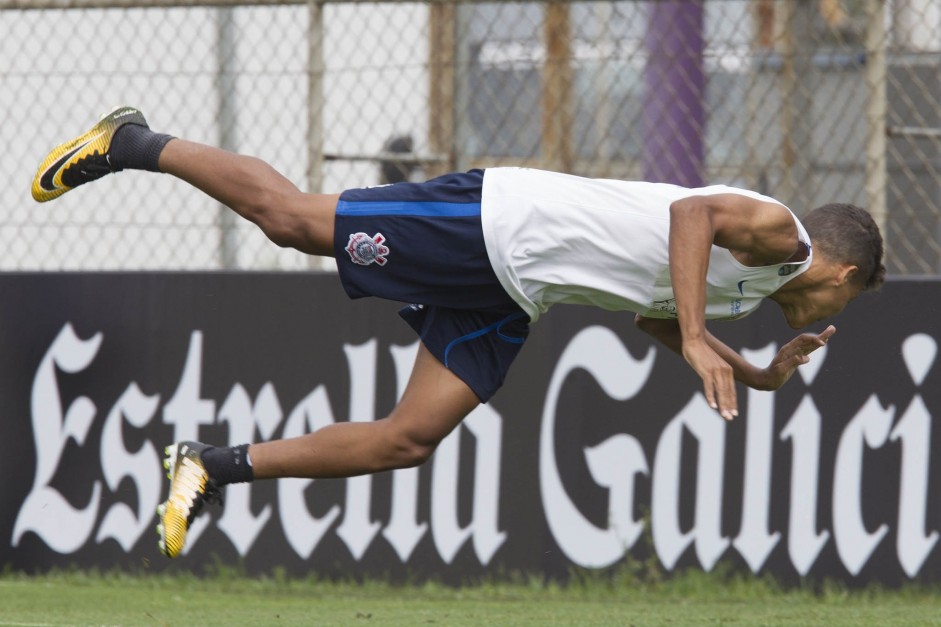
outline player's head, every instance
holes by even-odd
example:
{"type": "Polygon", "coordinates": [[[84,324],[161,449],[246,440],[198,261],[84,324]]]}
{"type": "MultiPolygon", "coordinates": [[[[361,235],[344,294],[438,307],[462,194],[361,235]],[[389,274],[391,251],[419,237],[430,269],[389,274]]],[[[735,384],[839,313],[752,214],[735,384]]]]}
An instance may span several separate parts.
{"type": "Polygon", "coordinates": [[[821,207],[808,214],[802,221],[811,239],[814,261],[810,270],[793,282],[794,291],[785,290],[773,297],[782,307],[787,322],[792,328],[799,329],[837,315],[863,291],[877,291],[884,281],[885,269],[883,262],[883,241],[877,225],[868,212],[854,205],[833,203],[821,207]]]}
{"type": "Polygon", "coordinates": [[[865,210],[852,204],[840,203],[830,203],[815,209],[801,220],[811,238],[814,254],[820,254],[833,262],[855,266],[856,270],[849,279],[862,291],[874,291],[879,289],[884,281],[886,269],[883,263],[883,239],[878,227],[871,215],[865,210]]]}

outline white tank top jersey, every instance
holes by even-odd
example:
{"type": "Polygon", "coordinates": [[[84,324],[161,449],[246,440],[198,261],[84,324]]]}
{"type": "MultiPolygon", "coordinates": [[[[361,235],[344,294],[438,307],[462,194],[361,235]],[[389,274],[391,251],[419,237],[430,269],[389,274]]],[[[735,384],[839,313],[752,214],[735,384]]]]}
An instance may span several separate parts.
{"type": "MultiPolygon", "coordinates": [[[[490,261],[504,289],[534,321],[552,305],[561,303],[591,305],[610,310],[625,310],[656,318],[676,318],[676,309],[669,268],[669,207],[673,201],[689,196],[733,193],[783,205],[775,199],[747,190],[720,185],[692,189],[668,184],[595,179],[525,168],[491,168],[485,170],[481,206],[483,233],[490,261]]],[[[804,261],[759,267],[742,266],[727,249],[713,245],[707,275],[705,318],[734,320],[754,311],[765,297],[811,267],[810,237],[795,216],[799,240],[807,246],[808,254],[804,261]]]]}

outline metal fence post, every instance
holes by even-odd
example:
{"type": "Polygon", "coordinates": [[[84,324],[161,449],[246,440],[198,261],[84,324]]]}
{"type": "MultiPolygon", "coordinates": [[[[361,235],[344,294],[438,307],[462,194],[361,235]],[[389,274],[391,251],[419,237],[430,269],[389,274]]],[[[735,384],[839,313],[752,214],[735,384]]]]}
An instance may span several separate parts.
{"type": "MultiPolygon", "coordinates": [[[[325,101],[324,82],[325,65],[323,48],[324,38],[323,1],[310,0],[308,7],[309,20],[307,41],[308,45],[308,74],[307,117],[308,124],[307,155],[308,159],[307,192],[318,193],[323,191],[324,136],[323,127],[323,109],[325,101]]],[[[333,267],[333,262],[330,258],[311,256],[308,261],[311,268],[327,269],[333,267]]]]}
{"type": "Polygon", "coordinates": [[[867,130],[865,180],[868,208],[883,234],[884,239],[888,239],[886,231],[888,219],[886,201],[887,177],[887,95],[886,84],[887,70],[886,51],[887,39],[884,0],[867,0],[867,17],[865,35],[866,62],[865,67],[866,83],[869,93],[866,109],[866,120],[867,130]]]}
{"type": "Polygon", "coordinates": [[[782,20],[783,26],[781,55],[783,63],[780,78],[781,108],[780,113],[782,139],[781,144],[781,184],[779,194],[791,207],[803,212],[812,209],[812,197],[816,191],[813,172],[813,119],[812,111],[813,99],[813,60],[815,45],[811,36],[812,32],[814,4],[808,0],[788,0],[782,4],[782,20]]]}
{"type": "Polygon", "coordinates": [[[574,155],[571,136],[573,123],[572,114],[572,86],[570,4],[551,2],[546,5],[544,31],[546,54],[542,78],[542,118],[541,159],[546,168],[562,171],[571,171],[574,155]]]}
{"type": "MultiPolygon", "coordinates": [[[[216,20],[218,44],[216,52],[218,77],[217,87],[219,98],[218,121],[219,147],[225,150],[234,152],[238,150],[236,132],[238,120],[237,113],[236,81],[237,71],[236,63],[237,45],[234,30],[234,9],[230,7],[216,9],[216,20]]],[[[220,267],[229,270],[238,268],[238,235],[237,226],[239,218],[228,208],[220,205],[218,212],[220,267]]]]}
{"type": "Polygon", "coordinates": [[[438,176],[456,168],[455,143],[455,64],[456,42],[455,32],[457,8],[453,5],[435,3],[430,7],[429,26],[429,144],[433,153],[446,156],[446,162],[429,165],[428,176],[438,176]]]}

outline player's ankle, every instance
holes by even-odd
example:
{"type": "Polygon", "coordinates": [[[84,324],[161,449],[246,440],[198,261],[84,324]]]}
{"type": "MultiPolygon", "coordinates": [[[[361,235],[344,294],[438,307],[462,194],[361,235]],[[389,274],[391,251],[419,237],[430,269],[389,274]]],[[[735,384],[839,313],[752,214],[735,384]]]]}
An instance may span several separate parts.
{"type": "Polygon", "coordinates": [[[250,482],[254,480],[254,474],[250,458],[248,454],[249,443],[237,446],[229,447],[209,447],[202,452],[200,458],[210,478],[219,486],[235,483],[250,482]]]}
{"type": "Polygon", "coordinates": [[[173,137],[169,135],[154,132],[147,127],[137,124],[126,124],[117,130],[112,140],[109,155],[109,161],[113,170],[134,169],[160,172],[158,164],[160,154],[165,146],[173,137]]]}

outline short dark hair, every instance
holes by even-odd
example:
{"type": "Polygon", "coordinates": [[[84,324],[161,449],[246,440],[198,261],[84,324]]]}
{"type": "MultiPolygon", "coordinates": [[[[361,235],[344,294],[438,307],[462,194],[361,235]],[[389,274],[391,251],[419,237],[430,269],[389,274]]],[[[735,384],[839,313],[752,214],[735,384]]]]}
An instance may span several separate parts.
{"type": "Polygon", "coordinates": [[[801,220],[811,238],[813,246],[833,261],[852,264],[859,268],[855,279],[865,291],[879,290],[884,281],[886,270],[883,264],[883,238],[875,221],[867,211],[855,205],[844,203],[830,203],[813,210],[801,220]]]}

